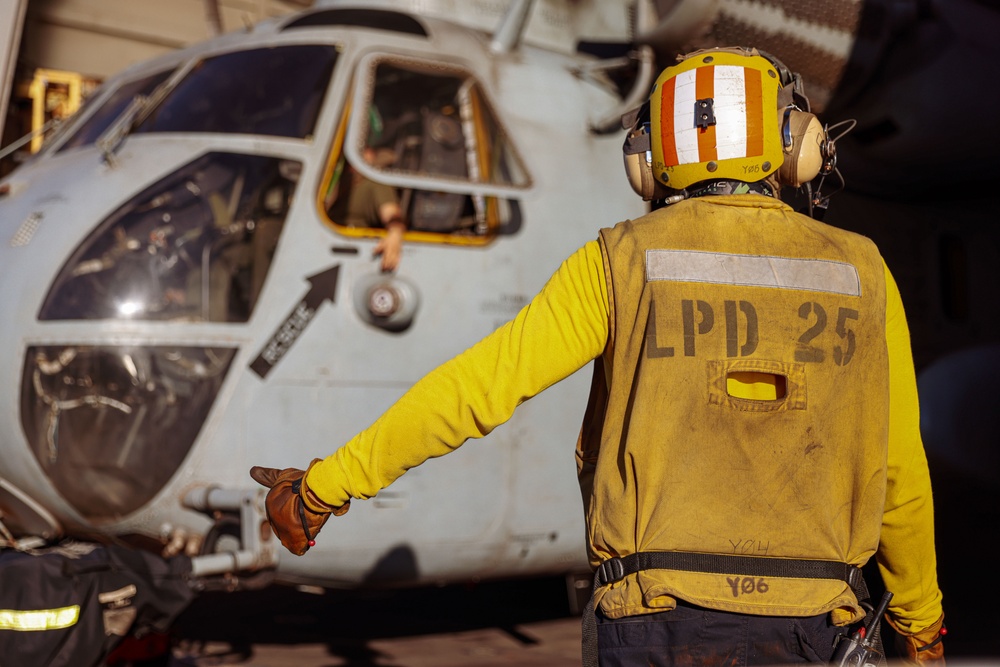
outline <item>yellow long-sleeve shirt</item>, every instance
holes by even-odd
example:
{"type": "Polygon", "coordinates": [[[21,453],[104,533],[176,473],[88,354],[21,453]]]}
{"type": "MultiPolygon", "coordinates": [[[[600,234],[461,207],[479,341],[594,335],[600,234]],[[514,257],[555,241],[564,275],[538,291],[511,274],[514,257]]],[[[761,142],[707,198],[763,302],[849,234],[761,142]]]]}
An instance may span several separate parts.
{"type": "MultiPolygon", "coordinates": [[[[456,449],[468,439],[483,437],[510,418],[518,405],[601,356],[609,336],[609,298],[601,247],[596,240],[583,246],[562,264],[538,295],[510,322],[420,380],[372,425],[309,471],[308,485],[323,501],[338,507],[352,498],[369,499],[413,466],[456,449]]],[[[933,539],[933,513],[929,474],[919,431],[917,392],[906,320],[898,290],[887,268],[886,336],[889,363],[890,405],[886,503],[877,559],[887,588],[895,593],[889,612],[902,629],[913,632],[929,627],[942,613],[933,539]]]]}

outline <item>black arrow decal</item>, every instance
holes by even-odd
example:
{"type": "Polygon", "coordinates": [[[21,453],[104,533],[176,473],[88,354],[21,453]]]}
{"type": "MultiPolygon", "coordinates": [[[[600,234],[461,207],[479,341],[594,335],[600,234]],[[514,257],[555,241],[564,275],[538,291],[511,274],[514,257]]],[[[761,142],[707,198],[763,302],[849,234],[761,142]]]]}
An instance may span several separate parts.
{"type": "Polygon", "coordinates": [[[314,317],[319,307],[327,300],[335,302],[340,264],[307,278],[311,286],[308,292],[281,324],[254,361],[250,364],[250,368],[263,379],[286,354],[314,317]]]}

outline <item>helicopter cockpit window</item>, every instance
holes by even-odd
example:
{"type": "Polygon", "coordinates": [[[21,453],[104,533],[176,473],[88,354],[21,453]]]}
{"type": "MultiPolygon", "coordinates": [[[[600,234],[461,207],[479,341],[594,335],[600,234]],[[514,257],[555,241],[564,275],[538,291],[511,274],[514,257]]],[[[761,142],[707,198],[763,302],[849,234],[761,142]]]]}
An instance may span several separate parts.
{"type": "MultiPolygon", "coordinates": [[[[397,177],[414,178],[414,187],[395,187],[395,196],[406,214],[409,240],[456,242],[484,242],[496,234],[516,231],[520,223],[519,205],[515,200],[469,193],[436,191],[419,185],[429,177],[459,183],[525,187],[530,184],[528,174],[476,80],[465,71],[391,61],[379,61],[374,70],[374,82],[365,98],[351,103],[355,113],[365,113],[362,135],[346,139],[359,142],[361,155],[373,170],[397,177]]],[[[330,222],[343,234],[372,235],[356,228],[378,228],[378,220],[362,219],[354,201],[360,183],[362,192],[390,187],[382,183],[372,183],[353,170],[340,145],[335,145],[320,200],[330,222]]],[[[348,124],[345,113],[339,138],[348,124]]]]}
{"type": "Polygon", "coordinates": [[[21,425],[38,464],[61,495],[83,516],[94,522],[113,521],[140,509],[163,489],[188,454],[216,398],[237,351],[234,347],[40,345],[27,347],[22,377],[21,425]]]}
{"type": "Polygon", "coordinates": [[[233,52],[209,58],[199,63],[167,93],[163,100],[148,112],[132,131],[137,133],[154,132],[205,132],[234,133],[303,138],[311,136],[338,54],[337,47],[330,45],[292,45],[233,52]]]}
{"type": "Polygon", "coordinates": [[[497,184],[524,186],[528,184],[527,174],[475,80],[466,72],[441,69],[422,69],[392,62],[384,62],[377,65],[371,99],[368,108],[368,127],[365,146],[392,153],[392,160],[384,160],[379,166],[386,169],[497,184]]]}
{"type": "Polygon", "coordinates": [[[301,167],[300,162],[265,156],[210,152],[146,189],[104,220],[73,254],[57,276],[38,315],[41,320],[116,319],[175,321],[246,322],[254,310],[286,219],[301,167]]]}
{"type": "Polygon", "coordinates": [[[62,151],[94,143],[122,113],[136,96],[148,96],[173,73],[171,69],[125,83],[112,92],[100,106],[73,134],[58,150],[62,151]]]}

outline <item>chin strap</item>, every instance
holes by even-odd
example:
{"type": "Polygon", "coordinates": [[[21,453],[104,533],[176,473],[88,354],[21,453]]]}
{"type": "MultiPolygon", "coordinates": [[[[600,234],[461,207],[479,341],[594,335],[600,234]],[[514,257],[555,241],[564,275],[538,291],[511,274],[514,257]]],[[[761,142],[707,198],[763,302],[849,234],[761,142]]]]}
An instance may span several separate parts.
{"type": "Polygon", "coordinates": [[[772,187],[763,181],[749,182],[727,179],[699,183],[696,188],[687,190],[687,198],[706,196],[740,194],[747,194],[751,193],[774,197],[775,193],[772,187]]]}
{"type": "Polygon", "coordinates": [[[671,205],[687,199],[705,196],[711,196],[741,194],[758,194],[771,197],[777,196],[774,188],[764,181],[746,182],[729,179],[719,179],[711,181],[703,181],[690,188],[678,191],[673,195],[658,201],[659,205],[671,205]]]}

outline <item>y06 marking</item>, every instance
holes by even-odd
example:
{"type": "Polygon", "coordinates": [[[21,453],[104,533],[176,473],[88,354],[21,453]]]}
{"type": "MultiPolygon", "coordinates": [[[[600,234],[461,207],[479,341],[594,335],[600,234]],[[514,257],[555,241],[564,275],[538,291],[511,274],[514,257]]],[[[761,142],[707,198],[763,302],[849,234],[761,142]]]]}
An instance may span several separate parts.
{"type": "Polygon", "coordinates": [[[733,597],[735,598],[744,595],[755,593],[765,594],[769,591],[769,586],[763,578],[743,577],[727,577],[726,579],[732,590],[733,597]]]}

